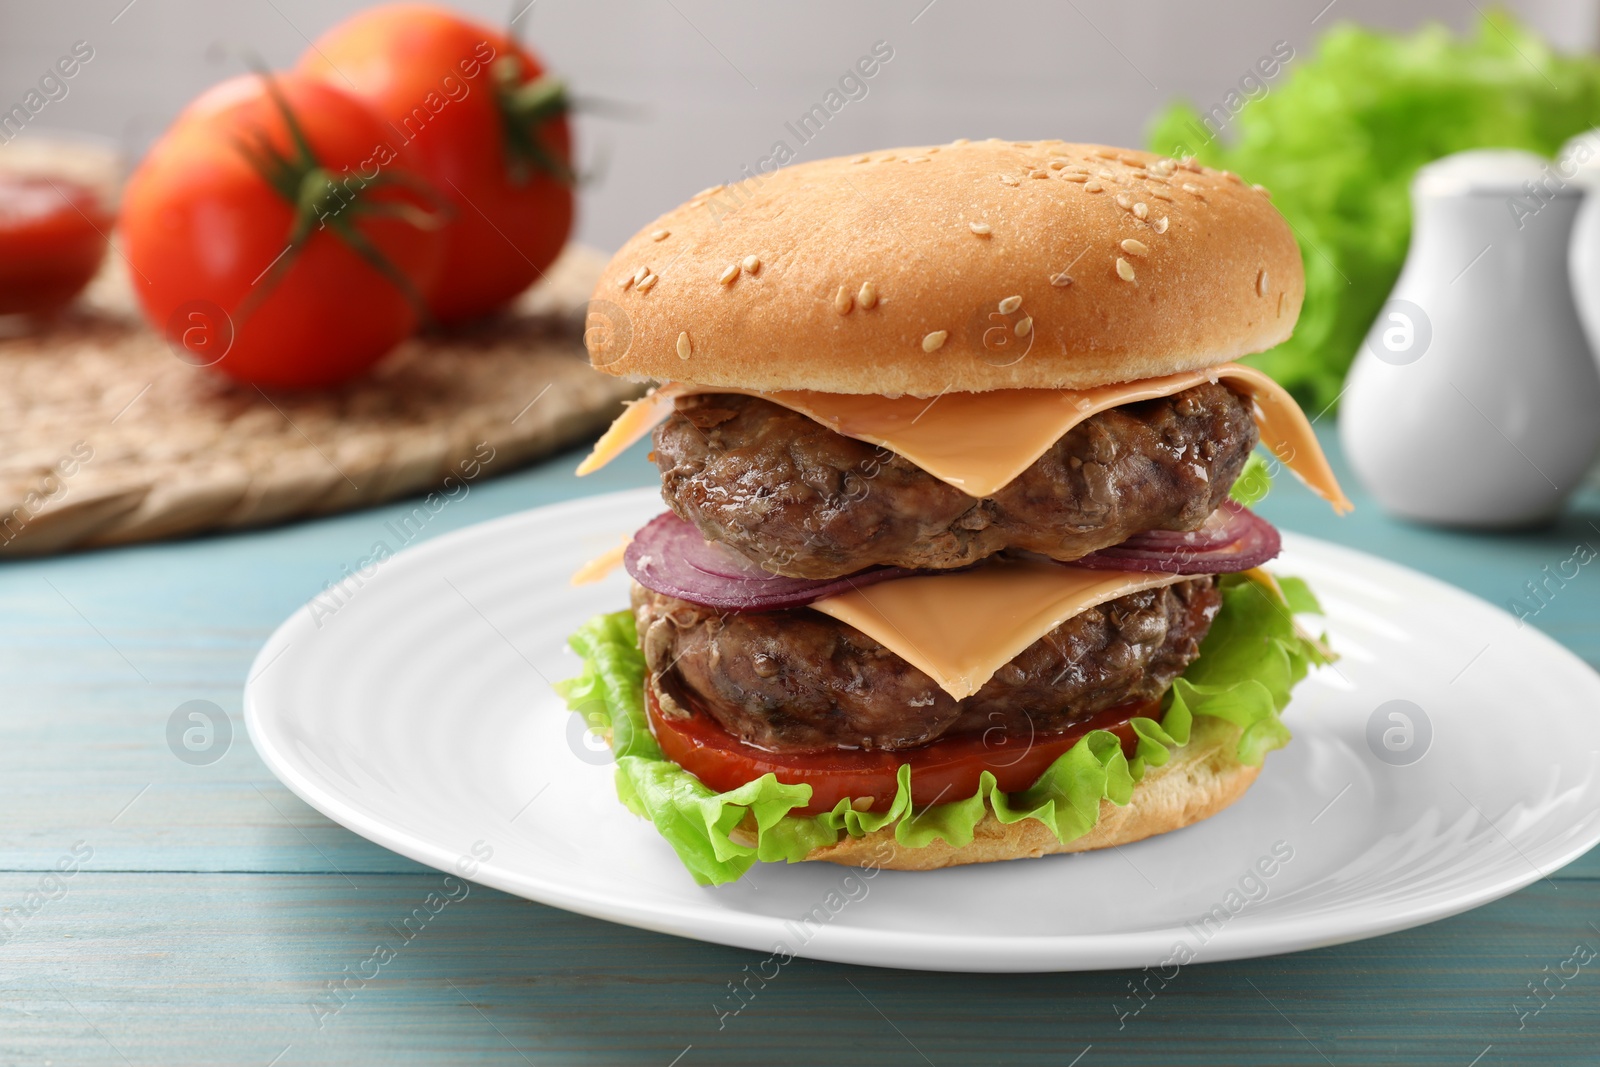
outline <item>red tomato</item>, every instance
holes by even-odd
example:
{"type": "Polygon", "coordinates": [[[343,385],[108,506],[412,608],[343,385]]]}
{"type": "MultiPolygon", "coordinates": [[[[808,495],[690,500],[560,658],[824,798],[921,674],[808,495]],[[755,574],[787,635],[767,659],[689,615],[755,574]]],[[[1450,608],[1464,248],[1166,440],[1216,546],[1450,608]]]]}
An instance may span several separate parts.
{"type": "Polygon", "coordinates": [[[315,156],[280,176],[278,189],[263,174],[275,165],[262,152],[286,161],[297,156],[288,125],[262,76],[242,76],[217,85],[190,104],[148,154],[126,187],[120,223],[135,289],[150,323],[182,348],[182,354],[242,381],[268,386],[309,387],[336,384],[363,372],[417,327],[419,295],[432,285],[443,261],[444,239],[440,230],[391,212],[423,210],[418,195],[390,182],[409,173],[409,155],[387,144],[392,137],[385,123],[358,99],[316,79],[281,73],[271,76],[315,156]],[[297,219],[295,192],[308,197],[309,237],[298,251],[287,252],[297,219]],[[387,263],[389,274],[373,265],[338,230],[345,227],[387,263]]]}
{"type": "Polygon", "coordinates": [[[540,61],[504,34],[463,19],[445,8],[398,3],[365,10],[322,35],[302,58],[300,70],[356,92],[389,122],[394,142],[415,148],[426,178],[455,205],[455,213],[446,228],[448,247],[445,267],[428,303],[440,322],[462,322],[499,308],[534,282],[555,259],[571,231],[574,208],[570,177],[570,137],[560,85],[551,79],[539,84],[550,93],[528,88],[545,75],[540,61]],[[499,85],[495,69],[509,60],[509,84],[499,85]]]}
{"type": "Polygon", "coordinates": [[[1130,756],[1136,739],[1129,721],[1136,716],[1158,716],[1159,701],[1132,703],[1103,711],[1065,731],[1028,737],[1013,736],[1001,728],[949,738],[903,752],[840,750],[802,754],[776,754],[744,744],[703,713],[684,720],[666,719],[652,693],[648,693],[646,706],[652,730],[664,754],[717,792],[729,791],[771,772],[784,784],[811,784],[812,802],[795,814],[816,814],[832,810],[841,799],[872,798],[868,810],[882,810],[896,796],[898,767],[905,762],[912,766],[912,801],[917,808],[964,799],[976,793],[983,770],[993,773],[1002,792],[1027,790],[1052,763],[1089,731],[1100,728],[1117,734],[1130,756]]]}
{"type": "Polygon", "coordinates": [[[65,179],[0,174],[0,314],[48,314],[66,305],[88,284],[103,260],[113,219],[93,190],[65,179]]]}

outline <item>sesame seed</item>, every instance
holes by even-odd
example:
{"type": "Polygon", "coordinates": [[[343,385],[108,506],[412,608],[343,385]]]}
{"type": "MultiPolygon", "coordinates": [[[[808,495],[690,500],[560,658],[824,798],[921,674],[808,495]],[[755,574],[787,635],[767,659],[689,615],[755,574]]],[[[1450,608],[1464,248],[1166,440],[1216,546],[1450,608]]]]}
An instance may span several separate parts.
{"type": "Polygon", "coordinates": [[[1025,316],[1016,323],[1013,328],[1017,337],[1026,337],[1032,330],[1033,321],[1031,317],[1025,316]]]}
{"type": "Polygon", "coordinates": [[[952,146],[969,144],[970,140],[964,137],[960,137],[951,142],[952,146]]]}
{"type": "Polygon", "coordinates": [[[1089,180],[1084,183],[1084,190],[1091,193],[1097,193],[1102,191],[1104,187],[1099,181],[1089,180]]]}
{"type": "Polygon", "coordinates": [[[617,286],[625,291],[633,286],[635,282],[635,276],[631,274],[617,280],[617,286]]]}
{"type": "Polygon", "coordinates": [[[1049,176],[1049,172],[1044,169],[1035,169],[1029,172],[1029,178],[1040,179],[1046,178],[1049,176]]]}
{"type": "Polygon", "coordinates": [[[1167,232],[1169,224],[1169,220],[1167,216],[1161,216],[1152,223],[1152,229],[1158,234],[1163,234],[1167,232]]]}
{"type": "Polygon", "coordinates": [[[652,241],[658,242],[663,240],[670,236],[670,231],[666,229],[658,229],[651,234],[652,241]]]}
{"type": "Polygon", "coordinates": [[[692,347],[690,338],[687,332],[680,332],[677,339],[676,345],[677,355],[681,360],[685,360],[689,359],[692,353],[692,347]]]}
{"type": "Polygon", "coordinates": [[[1125,209],[1131,209],[1134,204],[1130,195],[1126,193],[1118,193],[1115,198],[1115,202],[1121,207],[1125,209]]]}
{"type": "Polygon", "coordinates": [[[1173,197],[1169,194],[1160,190],[1150,190],[1149,195],[1153,198],[1166,202],[1173,202],[1173,197]]]}
{"type": "Polygon", "coordinates": [[[873,308],[877,303],[878,298],[877,291],[873,283],[869,281],[863,283],[857,295],[857,301],[864,310],[873,308]]]}
{"type": "Polygon", "coordinates": [[[1108,181],[1115,181],[1117,176],[1114,172],[1108,169],[1102,169],[1097,172],[1099,178],[1108,181]]]}
{"type": "Polygon", "coordinates": [[[1103,159],[1115,159],[1118,154],[1116,150],[1107,148],[1100,148],[1092,153],[1092,157],[1103,159]]]}
{"type": "Polygon", "coordinates": [[[1068,161],[1063,159],[1051,159],[1047,165],[1050,170],[1060,170],[1067,166],[1068,161]]]}
{"type": "Polygon", "coordinates": [[[1187,192],[1194,195],[1201,195],[1202,191],[1201,187],[1192,183],[1183,183],[1181,187],[1183,191],[1187,192]]]}
{"type": "Polygon", "coordinates": [[[925,155],[921,155],[919,156],[909,157],[904,160],[904,162],[911,163],[922,163],[930,161],[930,157],[925,155]]]}
{"type": "Polygon", "coordinates": [[[1226,179],[1236,184],[1244,184],[1243,179],[1233,172],[1227,171],[1223,171],[1222,176],[1226,179]]]}
{"type": "Polygon", "coordinates": [[[1270,191],[1266,186],[1259,184],[1252,185],[1253,190],[1261,194],[1269,199],[1272,197],[1270,191]]]}
{"type": "Polygon", "coordinates": [[[1143,220],[1147,218],[1149,213],[1148,206],[1142,202],[1138,202],[1133,205],[1133,214],[1139,219],[1143,220]]]}
{"type": "Polygon", "coordinates": [[[936,154],[941,151],[941,146],[932,146],[923,150],[929,155],[936,154]]]}
{"type": "Polygon", "coordinates": [[[1258,295],[1265,296],[1268,289],[1268,277],[1266,269],[1262,269],[1258,274],[1256,286],[1258,295]]]}
{"type": "Polygon", "coordinates": [[[1008,174],[1002,174],[998,176],[1001,182],[1009,186],[1018,186],[1020,183],[1018,179],[1008,174]]]}
{"type": "Polygon", "coordinates": [[[1124,258],[1118,257],[1116,261],[1116,269],[1117,273],[1123,280],[1131,282],[1135,280],[1135,274],[1134,269],[1130,263],[1124,258]]]}
{"type": "Polygon", "coordinates": [[[870,159],[870,155],[864,154],[855,157],[851,160],[852,164],[862,164],[868,162],[870,159]]]}
{"type": "Polygon", "coordinates": [[[695,195],[696,199],[708,197],[723,190],[724,186],[720,184],[704,189],[695,195]]]}
{"type": "Polygon", "coordinates": [[[931,353],[940,349],[948,338],[948,332],[943,330],[927,333],[920,344],[925,353],[931,353]]]}
{"type": "Polygon", "coordinates": [[[734,263],[728,265],[721,273],[718,277],[719,283],[725,286],[730,285],[738,276],[740,272],[739,264],[734,263]]]}
{"type": "Polygon", "coordinates": [[[1072,285],[1073,279],[1064,272],[1061,272],[1050,276],[1050,285],[1058,287],[1066,287],[1072,285]]]}
{"type": "Polygon", "coordinates": [[[1202,170],[1201,166],[1197,163],[1196,158],[1192,155],[1186,155],[1178,163],[1181,168],[1191,172],[1198,173],[1202,170]]]}
{"type": "Polygon", "coordinates": [[[636,286],[640,283],[651,273],[648,266],[640,266],[632,276],[632,281],[636,286]]]}
{"type": "Polygon", "coordinates": [[[1001,300],[998,305],[999,311],[1003,314],[1009,314],[1015,311],[1020,307],[1022,300],[1021,295],[1012,295],[1001,300]]]}
{"type": "Polygon", "coordinates": [[[1121,241],[1121,248],[1132,255],[1141,256],[1147,255],[1149,251],[1148,247],[1142,242],[1132,238],[1121,241]]]}
{"type": "Polygon", "coordinates": [[[972,221],[968,223],[968,228],[973,234],[981,236],[987,236],[991,234],[992,230],[989,224],[982,222],[972,221]]]}
{"type": "Polygon", "coordinates": [[[1090,180],[1087,174],[1080,172],[1063,172],[1062,177],[1069,182],[1082,183],[1086,183],[1090,180]]]}
{"type": "Polygon", "coordinates": [[[845,286],[839,286],[832,301],[836,310],[840,315],[849,314],[853,306],[853,299],[845,286]]]}
{"type": "Polygon", "coordinates": [[[654,273],[650,273],[636,283],[636,289],[641,292],[647,291],[653,287],[658,280],[658,276],[654,273]]]}
{"type": "Polygon", "coordinates": [[[744,271],[752,275],[756,275],[761,271],[762,263],[758,256],[752,254],[745,257],[742,262],[742,267],[744,271]]]}

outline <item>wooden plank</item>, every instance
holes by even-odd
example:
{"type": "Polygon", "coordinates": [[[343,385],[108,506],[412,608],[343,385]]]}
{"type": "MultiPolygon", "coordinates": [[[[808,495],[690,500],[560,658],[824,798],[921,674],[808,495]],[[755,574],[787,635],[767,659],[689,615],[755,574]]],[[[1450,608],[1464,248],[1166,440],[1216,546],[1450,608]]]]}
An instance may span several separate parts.
{"type": "MultiPolygon", "coordinates": [[[[3,952],[1,1057],[6,1062],[93,1064],[648,1064],[975,1064],[1048,1065],[1083,1064],[1421,1064],[1592,1063],[1600,1013],[1600,958],[1582,967],[1532,1015],[1527,984],[1562,969],[1578,942],[1600,952],[1600,884],[1541,885],[1472,914],[1387,938],[1277,958],[1195,966],[1161,977],[1136,971],[1006,977],[890,971],[795,960],[778,969],[758,954],[621,928],[430,875],[101,874],[98,853],[32,916],[15,922],[3,952]],[[764,970],[769,980],[751,979],[739,1012],[729,986],[764,970]],[[422,919],[430,893],[458,898],[422,919]],[[363,972],[339,999],[326,985],[363,972]],[[381,944],[393,958],[368,964],[381,944]]],[[[0,896],[15,917],[39,875],[0,874],[0,896]]]]}

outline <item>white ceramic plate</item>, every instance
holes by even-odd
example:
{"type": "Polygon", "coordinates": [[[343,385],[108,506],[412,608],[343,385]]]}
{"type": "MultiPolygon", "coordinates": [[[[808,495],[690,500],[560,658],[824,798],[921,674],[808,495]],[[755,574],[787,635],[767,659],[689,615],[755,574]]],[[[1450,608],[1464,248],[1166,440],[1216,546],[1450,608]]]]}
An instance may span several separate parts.
{"type": "Polygon", "coordinates": [[[631,816],[615,799],[608,753],[592,741],[547,685],[577,671],[564,639],[586,617],[626,606],[625,577],[574,589],[569,574],[662,509],[657,492],[647,489],[526,512],[442,537],[383,563],[338,605],[326,598],[292,615],[260,651],[244,700],[254,746],[287,787],[332,819],[405,856],[539,902],[634,926],[751,949],[868,965],[967,971],[1036,971],[1141,966],[1278,953],[1383,934],[1460,912],[1515,891],[1577,857],[1600,839],[1600,677],[1553,641],[1476,598],[1404,568],[1305,537],[1288,536],[1277,571],[1307,577],[1323,601],[1332,642],[1344,659],[1303,682],[1286,716],[1296,740],[1269,757],[1258,783],[1234,807],[1197,826],[1116,850],[924,873],[862,872],[827,864],[759,865],[742,881],[718,888],[697,887],[650,824],[631,816]]]}

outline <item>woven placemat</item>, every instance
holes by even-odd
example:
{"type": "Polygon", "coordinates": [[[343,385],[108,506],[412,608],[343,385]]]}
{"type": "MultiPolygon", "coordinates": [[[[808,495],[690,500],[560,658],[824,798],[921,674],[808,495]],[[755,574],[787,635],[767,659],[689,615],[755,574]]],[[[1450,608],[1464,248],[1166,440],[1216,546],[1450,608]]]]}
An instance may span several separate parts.
{"type": "Polygon", "coordinates": [[[120,259],[114,254],[77,308],[52,325],[0,338],[0,554],[33,555],[258,525],[351,509],[430,490],[455,497],[462,483],[502,474],[600,431],[640,387],[596,373],[588,366],[581,340],[585,304],[605,257],[574,245],[505,317],[462,333],[409,340],[362,380],[337,389],[310,393],[268,392],[235,384],[185,363],[137,317],[120,259]]]}

